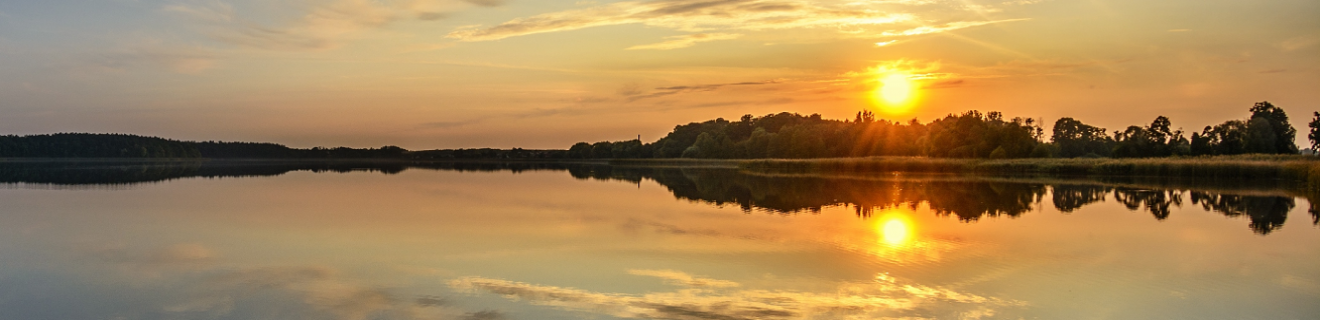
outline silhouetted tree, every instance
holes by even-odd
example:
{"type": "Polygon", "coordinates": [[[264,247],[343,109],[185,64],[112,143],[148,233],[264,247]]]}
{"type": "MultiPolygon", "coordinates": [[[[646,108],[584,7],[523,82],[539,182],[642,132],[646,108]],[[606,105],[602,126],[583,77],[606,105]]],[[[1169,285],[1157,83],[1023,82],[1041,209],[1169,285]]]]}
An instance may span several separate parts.
{"type": "Polygon", "coordinates": [[[1062,118],[1054,123],[1052,141],[1059,151],[1059,157],[1077,157],[1089,155],[1102,156],[1110,156],[1115,141],[1107,135],[1106,129],[1087,125],[1072,118],[1062,118]]]}
{"type": "Polygon", "coordinates": [[[1313,118],[1308,125],[1310,129],[1310,134],[1309,132],[1308,137],[1311,143],[1311,148],[1314,150],[1320,150],[1320,112],[1314,112],[1313,118]]]}
{"type": "Polygon", "coordinates": [[[1296,131],[1288,121],[1288,117],[1283,110],[1266,101],[1262,101],[1255,104],[1250,110],[1252,114],[1250,118],[1248,127],[1249,145],[1249,150],[1260,153],[1281,154],[1294,154],[1298,152],[1298,148],[1294,142],[1296,131]]]}
{"type": "Polygon", "coordinates": [[[573,158],[592,158],[592,145],[588,143],[584,142],[580,142],[573,145],[569,150],[569,156],[573,158]]]}
{"type": "Polygon", "coordinates": [[[1191,153],[1190,143],[1182,135],[1182,130],[1170,131],[1171,123],[1167,117],[1159,116],[1147,127],[1129,126],[1125,131],[1115,132],[1115,144],[1112,155],[1116,157],[1161,157],[1179,154],[1187,154],[1191,153]]]}

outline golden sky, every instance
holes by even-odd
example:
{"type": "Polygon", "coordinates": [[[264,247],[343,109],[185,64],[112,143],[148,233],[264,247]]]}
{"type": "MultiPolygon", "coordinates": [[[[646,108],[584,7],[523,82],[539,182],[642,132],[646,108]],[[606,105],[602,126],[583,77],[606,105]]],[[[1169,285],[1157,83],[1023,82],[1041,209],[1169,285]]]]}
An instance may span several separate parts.
{"type": "Polygon", "coordinates": [[[1320,6],[1315,0],[1253,1],[962,0],[817,1],[783,0],[551,1],[515,0],[202,0],[0,1],[0,133],[109,132],[143,134],[190,140],[270,141],[297,147],[398,145],[410,149],[490,147],[565,148],[578,141],[657,139],[680,123],[787,111],[847,119],[860,110],[875,110],[889,120],[925,120],[973,109],[1052,121],[1065,116],[1114,130],[1165,115],[1188,131],[1248,115],[1247,107],[1265,99],[1289,112],[1299,129],[1320,106],[1320,6]],[[907,108],[899,112],[874,97],[877,87],[891,74],[903,74],[915,89],[907,108]]]}

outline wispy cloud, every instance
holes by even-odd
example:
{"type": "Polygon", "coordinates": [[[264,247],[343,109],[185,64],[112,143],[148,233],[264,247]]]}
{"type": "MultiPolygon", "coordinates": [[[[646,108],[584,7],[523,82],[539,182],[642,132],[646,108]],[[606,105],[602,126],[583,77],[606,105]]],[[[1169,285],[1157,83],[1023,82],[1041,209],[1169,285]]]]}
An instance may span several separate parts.
{"type": "Polygon", "coordinates": [[[234,9],[231,4],[219,1],[210,1],[190,5],[180,4],[174,4],[163,7],[162,11],[176,14],[194,19],[200,21],[215,23],[226,23],[234,20],[234,9]]]}
{"type": "Polygon", "coordinates": [[[479,117],[465,120],[443,121],[439,121],[424,123],[418,126],[422,128],[445,129],[465,126],[483,122],[489,119],[491,117],[479,117]]]}
{"type": "Polygon", "coordinates": [[[728,288],[737,287],[741,284],[732,281],[695,277],[683,272],[672,270],[644,270],[634,269],[627,272],[632,275],[656,277],[667,280],[667,282],[674,284],[691,287],[728,288]]]}
{"type": "Polygon", "coordinates": [[[463,1],[474,5],[486,7],[495,7],[504,5],[508,1],[502,0],[463,0],[463,1]]]}
{"type": "Polygon", "coordinates": [[[911,36],[936,33],[941,33],[961,29],[991,24],[1030,20],[1028,19],[1005,19],[1007,20],[983,21],[969,21],[953,22],[938,26],[921,26],[909,29],[897,31],[886,31],[880,34],[881,36],[890,37],[911,36]]]}
{"type": "MultiPolygon", "coordinates": [[[[986,297],[947,289],[900,282],[888,277],[869,283],[845,283],[837,292],[821,293],[777,290],[735,289],[737,283],[721,280],[692,278],[724,285],[722,287],[706,286],[711,289],[686,289],[673,292],[660,292],[637,295],[594,292],[580,289],[540,285],[480,277],[466,277],[450,281],[448,285],[457,290],[486,292],[539,305],[552,306],[574,311],[598,313],[616,317],[648,319],[825,319],[893,317],[925,317],[934,312],[959,316],[992,313],[998,309],[1023,306],[1024,302],[986,297]]],[[[685,281],[691,277],[685,273],[675,271],[634,270],[630,273],[685,281]]]]}
{"type": "Polygon", "coordinates": [[[741,34],[713,33],[703,33],[701,34],[695,34],[667,37],[665,38],[670,40],[658,43],[644,45],[640,45],[627,48],[627,50],[667,50],[690,47],[700,42],[735,39],[741,37],[741,34]]]}
{"type": "Polygon", "coordinates": [[[122,71],[134,66],[145,65],[162,66],[175,73],[193,74],[202,72],[217,66],[220,55],[211,49],[197,46],[188,46],[178,45],[172,46],[163,44],[158,41],[145,41],[106,52],[101,53],[90,59],[95,68],[112,71],[122,71]]]}
{"type": "Polygon", "coordinates": [[[419,0],[388,2],[365,0],[335,0],[323,2],[311,2],[300,8],[301,12],[292,14],[296,18],[286,21],[273,21],[261,23],[245,18],[232,3],[221,1],[206,1],[170,4],[161,8],[162,12],[192,21],[202,26],[205,33],[215,40],[245,47],[272,50],[301,50],[334,48],[363,31],[383,27],[404,19],[435,20],[448,18],[451,12],[465,6],[494,7],[504,5],[504,0],[419,0]]]}
{"type": "Polygon", "coordinates": [[[627,98],[627,101],[633,101],[691,92],[713,91],[722,88],[732,86],[752,86],[774,84],[783,82],[785,80],[775,79],[777,80],[747,82],[712,84],[681,86],[662,87],[654,88],[652,92],[643,94],[639,91],[631,92],[632,95],[627,98]]]}
{"type": "Polygon", "coordinates": [[[891,13],[879,10],[861,9],[849,6],[831,6],[809,1],[779,0],[662,0],[644,2],[636,1],[622,2],[576,10],[556,12],[515,19],[492,27],[468,27],[450,33],[447,37],[464,41],[487,41],[534,34],[575,30],[593,27],[629,24],[637,24],[674,29],[689,32],[702,32],[710,30],[765,30],[799,28],[836,28],[845,26],[890,24],[914,19],[913,15],[891,13]]]}

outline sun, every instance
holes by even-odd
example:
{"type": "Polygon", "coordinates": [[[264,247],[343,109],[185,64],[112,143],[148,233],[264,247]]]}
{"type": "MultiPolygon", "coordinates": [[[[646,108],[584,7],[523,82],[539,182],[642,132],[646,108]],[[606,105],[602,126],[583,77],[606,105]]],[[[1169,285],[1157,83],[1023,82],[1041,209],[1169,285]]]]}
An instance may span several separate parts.
{"type": "Polygon", "coordinates": [[[903,73],[888,73],[878,79],[878,85],[873,94],[877,103],[881,108],[890,113],[903,113],[910,107],[915,91],[914,85],[910,75],[903,73]]]}
{"type": "Polygon", "coordinates": [[[881,97],[887,102],[891,104],[900,104],[906,102],[912,94],[912,85],[907,75],[901,74],[890,74],[881,80],[881,85],[879,89],[881,97]]]}

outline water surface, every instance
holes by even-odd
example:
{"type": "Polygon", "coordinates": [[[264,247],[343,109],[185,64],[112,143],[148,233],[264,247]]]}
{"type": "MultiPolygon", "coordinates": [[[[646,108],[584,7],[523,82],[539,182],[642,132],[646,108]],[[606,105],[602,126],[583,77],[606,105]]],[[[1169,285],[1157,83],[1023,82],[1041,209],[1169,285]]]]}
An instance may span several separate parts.
{"type": "Polygon", "coordinates": [[[0,319],[872,319],[895,318],[968,319],[1131,319],[1135,318],[1314,319],[1320,311],[1320,232],[1310,202],[1285,186],[1270,184],[1020,179],[944,176],[794,176],[750,174],[727,169],[617,167],[561,164],[167,163],[25,163],[0,164],[0,319]]]}

